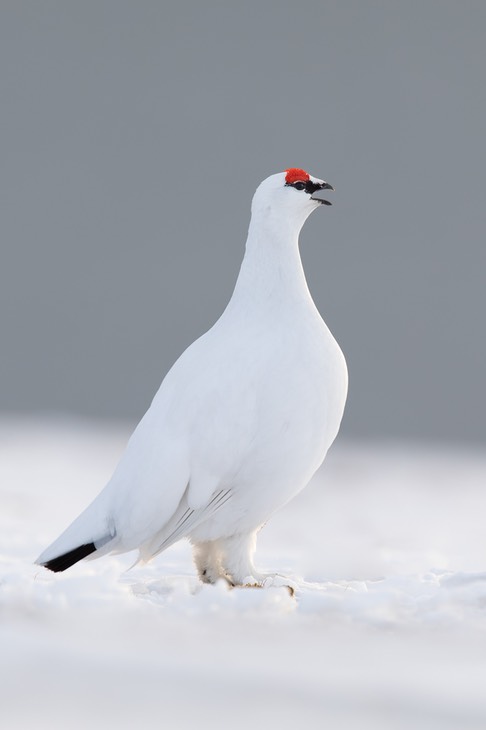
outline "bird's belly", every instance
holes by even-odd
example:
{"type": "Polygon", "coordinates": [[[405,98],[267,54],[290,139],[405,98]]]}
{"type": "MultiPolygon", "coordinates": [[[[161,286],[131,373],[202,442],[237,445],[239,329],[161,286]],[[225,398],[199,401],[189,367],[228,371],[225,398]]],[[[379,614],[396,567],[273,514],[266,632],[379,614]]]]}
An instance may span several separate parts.
{"type": "Polygon", "coordinates": [[[273,512],[284,505],[304,488],[322,463],[339,427],[344,405],[344,397],[337,397],[338,383],[324,382],[315,383],[309,382],[307,387],[296,387],[293,393],[275,393],[270,386],[267,395],[271,401],[280,403],[280,407],[265,410],[265,397],[263,399],[258,428],[236,471],[227,473],[219,487],[231,489],[231,497],[219,511],[203,524],[194,530],[192,537],[196,540],[210,540],[255,529],[265,522],[273,512]]]}
{"type": "Polygon", "coordinates": [[[197,540],[213,540],[239,533],[251,532],[265,523],[274,512],[283,506],[304,488],[312,477],[311,473],[306,475],[300,474],[300,479],[291,479],[283,469],[274,471],[271,480],[242,480],[232,485],[231,496],[216,513],[192,531],[191,536],[197,540]]]}

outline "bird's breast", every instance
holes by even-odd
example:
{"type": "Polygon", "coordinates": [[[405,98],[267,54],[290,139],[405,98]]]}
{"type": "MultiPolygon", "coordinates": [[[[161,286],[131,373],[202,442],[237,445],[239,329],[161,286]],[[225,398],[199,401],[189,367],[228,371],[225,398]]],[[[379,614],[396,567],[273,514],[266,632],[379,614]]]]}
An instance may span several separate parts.
{"type": "Polygon", "coordinates": [[[191,412],[189,432],[192,473],[211,474],[215,485],[262,484],[269,480],[292,485],[304,486],[322,462],[338,430],[346,398],[347,378],[344,358],[329,330],[323,325],[298,331],[289,329],[266,331],[259,330],[222,340],[226,346],[220,350],[208,348],[205,356],[198,358],[200,367],[186,389],[185,413],[191,412]]]}

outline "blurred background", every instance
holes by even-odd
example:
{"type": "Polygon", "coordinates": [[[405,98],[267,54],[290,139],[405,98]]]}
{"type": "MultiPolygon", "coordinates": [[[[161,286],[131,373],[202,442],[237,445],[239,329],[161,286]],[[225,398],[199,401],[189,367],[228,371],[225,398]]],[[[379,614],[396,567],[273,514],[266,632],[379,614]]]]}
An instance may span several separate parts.
{"type": "Polygon", "coordinates": [[[313,298],[347,356],[351,389],[342,433],[351,438],[403,439],[481,445],[485,437],[485,252],[486,4],[481,0],[447,1],[271,0],[261,3],[126,1],[36,2],[5,0],[1,3],[0,52],[2,115],[2,265],[0,269],[2,413],[54,414],[137,420],[148,406],[166,371],[184,348],[216,320],[230,297],[242,258],[253,191],[264,177],[290,166],[303,167],[334,184],[333,208],[320,210],[306,224],[301,239],[302,256],[313,298]]]}

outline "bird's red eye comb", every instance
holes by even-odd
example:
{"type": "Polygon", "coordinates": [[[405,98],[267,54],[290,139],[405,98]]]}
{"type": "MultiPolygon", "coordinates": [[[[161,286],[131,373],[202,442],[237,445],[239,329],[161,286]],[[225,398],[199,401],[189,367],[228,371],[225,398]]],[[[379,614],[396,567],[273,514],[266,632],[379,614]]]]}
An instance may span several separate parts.
{"type": "Polygon", "coordinates": [[[298,181],[302,181],[303,182],[307,181],[311,178],[308,173],[302,169],[296,168],[290,168],[286,170],[286,175],[285,179],[287,184],[292,184],[298,181]]]}

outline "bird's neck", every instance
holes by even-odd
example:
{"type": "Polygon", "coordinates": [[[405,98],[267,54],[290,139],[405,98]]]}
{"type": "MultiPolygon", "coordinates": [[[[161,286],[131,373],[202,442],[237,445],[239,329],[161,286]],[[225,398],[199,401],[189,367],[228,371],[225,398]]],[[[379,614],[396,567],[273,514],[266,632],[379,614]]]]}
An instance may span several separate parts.
{"type": "Polygon", "coordinates": [[[230,304],[230,308],[244,307],[245,309],[280,308],[286,305],[295,306],[300,303],[313,303],[308,288],[299,251],[299,234],[304,221],[297,221],[273,214],[271,210],[253,212],[248,235],[245,254],[232,298],[230,304]]]}

